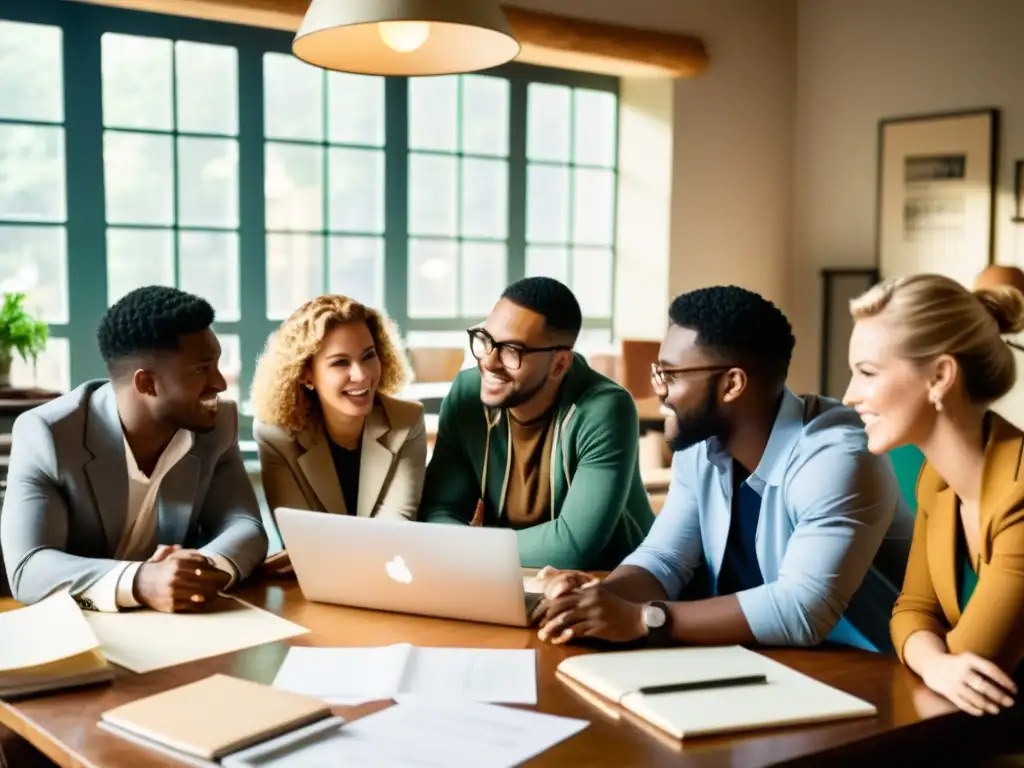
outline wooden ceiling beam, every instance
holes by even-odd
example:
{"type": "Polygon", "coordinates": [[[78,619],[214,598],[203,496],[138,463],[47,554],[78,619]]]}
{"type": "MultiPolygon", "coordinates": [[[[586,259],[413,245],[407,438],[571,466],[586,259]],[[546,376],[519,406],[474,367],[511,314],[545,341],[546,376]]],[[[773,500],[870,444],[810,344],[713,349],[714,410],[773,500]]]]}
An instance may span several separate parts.
{"type": "MultiPolygon", "coordinates": [[[[550,66],[628,76],[692,77],[705,71],[709,58],[702,40],[695,36],[592,21],[523,9],[516,6],[501,4],[511,26],[522,47],[519,61],[550,66]]],[[[81,0],[87,2],[280,29],[293,32],[297,29],[308,7],[308,0],[81,0]]]]}

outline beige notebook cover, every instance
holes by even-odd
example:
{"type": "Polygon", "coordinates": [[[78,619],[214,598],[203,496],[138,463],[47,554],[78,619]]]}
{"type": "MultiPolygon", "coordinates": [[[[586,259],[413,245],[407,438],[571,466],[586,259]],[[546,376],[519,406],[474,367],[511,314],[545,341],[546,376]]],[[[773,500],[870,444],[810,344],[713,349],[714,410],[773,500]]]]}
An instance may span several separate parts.
{"type": "Polygon", "coordinates": [[[105,711],[101,717],[104,722],[161,745],[208,760],[216,760],[223,756],[331,715],[330,707],[321,701],[253,682],[221,674],[216,675],[105,711]]]}
{"type": "Polygon", "coordinates": [[[767,657],[739,646],[645,650],[582,655],[563,660],[558,671],[602,696],[621,705],[639,717],[678,739],[734,731],[818,722],[876,715],[874,705],[813,679],[767,657]],[[636,692],[640,687],[710,680],[764,674],[768,683],[733,687],[647,695],[636,692]]]}

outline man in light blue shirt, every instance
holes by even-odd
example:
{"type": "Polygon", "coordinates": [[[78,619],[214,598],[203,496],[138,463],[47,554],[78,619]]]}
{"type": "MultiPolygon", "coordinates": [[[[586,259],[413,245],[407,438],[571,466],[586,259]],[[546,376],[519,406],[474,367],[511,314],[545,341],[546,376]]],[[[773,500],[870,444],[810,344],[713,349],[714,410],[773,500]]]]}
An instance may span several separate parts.
{"type": "Polygon", "coordinates": [[[794,342],[790,325],[780,310],[757,294],[732,286],[706,288],[677,297],[670,306],[670,326],[651,376],[666,417],[666,437],[674,453],[671,484],[664,506],[643,544],[598,585],[579,572],[546,573],[546,597],[539,610],[542,638],[556,643],[583,637],[625,642],[646,638],[655,643],[812,646],[828,640],[869,650],[892,651],[887,624],[902,582],[914,524],[888,457],[871,455],[859,416],[834,399],[796,396],[784,385],[794,342]]]}

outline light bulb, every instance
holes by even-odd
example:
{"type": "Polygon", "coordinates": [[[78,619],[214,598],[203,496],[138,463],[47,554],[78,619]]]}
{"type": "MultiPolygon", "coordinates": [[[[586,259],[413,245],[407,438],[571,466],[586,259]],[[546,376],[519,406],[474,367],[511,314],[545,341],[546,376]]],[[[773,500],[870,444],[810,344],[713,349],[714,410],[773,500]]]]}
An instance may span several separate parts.
{"type": "Polygon", "coordinates": [[[381,38],[386,45],[397,52],[406,53],[412,52],[420,48],[428,38],[430,31],[429,23],[413,21],[399,21],[397,22],[379,22],[378,27],[381,38]]]}

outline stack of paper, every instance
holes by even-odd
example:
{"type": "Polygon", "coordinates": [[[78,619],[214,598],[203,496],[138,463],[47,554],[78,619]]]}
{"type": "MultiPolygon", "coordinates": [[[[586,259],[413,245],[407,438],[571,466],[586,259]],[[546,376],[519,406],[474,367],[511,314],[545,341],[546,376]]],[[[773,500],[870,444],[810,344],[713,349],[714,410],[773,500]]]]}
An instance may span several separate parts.
{"type": "Polygon", "coordinates": [[[315,697],[336,705],[355,705],[368,701],[392,699],[403,694],[420,694],[438,697],[452,697],[470,701],[536,705],[537,699],[535,651],[415,647],[407,643],[389,646],[365,648],[290,648],[274,682],[275,687],[315,697]]]}
{"type": "Polygon", "coordinates": [[[400,697],[399,703],[384,710],[346,724],[339,729],[299,743],[283,739],[278,744],[272,741],[222,759],[221,765],[226,768],[331,768],[350,765],[367,768],[512,768],[582,731],[588,725],[586,721],[473,702],[419,697],[400,697]]]}
{"type": "Polygon", "coordinates": [[[0,697],[9,698],[113,680],[114,672],[99,649],[99,641],[84,618],[79,607],[67,591],[56,593],[33,605],[0,614],[0,697]]]}
{"type": "Polygon", "coordinates": [[[98,638],[104,655],[111,661],[136,673],[144,673],[296,636],[310,630],[233,597],[220,597],[216,606],[209,612],[172,614],[146,610],[111,613],[86,612],[86,619],[98,638]]]}

